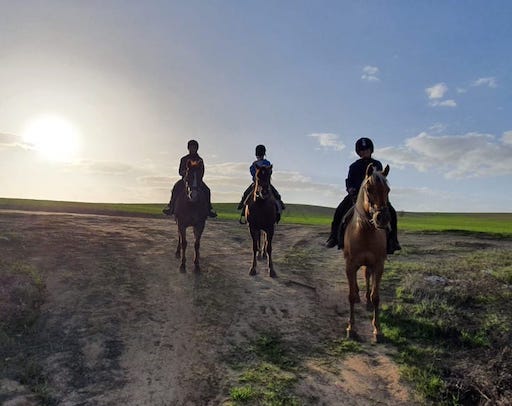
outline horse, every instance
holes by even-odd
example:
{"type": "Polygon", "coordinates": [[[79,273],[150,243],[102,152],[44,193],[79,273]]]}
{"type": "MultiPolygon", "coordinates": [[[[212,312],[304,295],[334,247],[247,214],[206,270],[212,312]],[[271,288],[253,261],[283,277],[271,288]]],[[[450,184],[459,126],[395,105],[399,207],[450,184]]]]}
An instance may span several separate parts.
{"type": "Polygon", "coordinates": [[[270,277],[276,277],[277,275],[274,269],[272,258],[272,241],[274,233],[274,228],[277,218],[277,213],[276,202],[271,190],[270,181],[272,170],[272,165],[268,166],[261,166],[256,169],[255,182],[252,195],[248,200],[245,209],[245,216],[249,225],[250,234],[252,238],[253,246],[253,259],[249,274],[256,275],[257,271],[257,258],[260,245],[265,245],[265,243],[260,244],[260,239],[264,233],[266,237],[266,250],[268,265],[268,273],[270,277]]]}
{"type": "Polygon", "coordinates": [[[357,338],[354,326],[354,304],[360,302],[357,280],[357,272],[359,268],[363,269],[366,282],[366,289],[367,309],[373,308],[373,342],[379,342],[382,338],[379,317],[379,291],[381,279],[384,269],[384,263],[387,256],[386,246],[387,242],[387,229],[389,229],[390,217],[388,205],[388,195],[390,191],[386,178],[389,172],[389,165],[382,171],[377,171],[371,163],[367,168],[365,177],[359,191],[353,210],[352,217],[347,224],[344,236],[344,247],[345,269],[349,286],[350,315],[347,330],[347,338],[357,338]]]}
{"type": "Polygon", "coordinates": [[[186,231],[188,227],[193,227],[195,240],[194,247],[194,261],[195,271],[200,271],[199,258],[200,240],[205,227],[206,220],[208,215],[208,202],[205,194],[201,187],[204,173],[204,165],[202,159],[196,160],[187,160],[186,173],[183,179],[184,186],[176,197],[175,214],[179,237],[176,252],[176,258],[181,260],[180,269],[183,273],[186,269],[186,250],[187,246],[186,231]]]}

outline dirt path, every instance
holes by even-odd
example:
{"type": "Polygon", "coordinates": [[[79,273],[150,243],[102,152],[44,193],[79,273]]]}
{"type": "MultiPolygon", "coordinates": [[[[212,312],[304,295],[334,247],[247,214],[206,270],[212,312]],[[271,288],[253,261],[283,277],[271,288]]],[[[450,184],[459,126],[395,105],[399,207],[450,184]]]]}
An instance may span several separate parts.
{"type": "MultiPolygon", "coordinates": [[[[128,404],[132,405],[218,405],[228,401],[230,388],[237,385],[238,373],[232,366],[232,360],[263,332],[276,331],[299,355],[298,381],[294,388],[295,395],[306,404],[328,405],[413,404],[410,393],[399,381],[397,368],[390,359],[391,348],[385,345],[371,346],[370,341],[371,327],[368,315],[361,305],[357,312],[364,351],[344,358],[331,356],[320,350],[343,336],[348,311],[341,253],[323,248],[327,229],[299,226],[279,226],[275,239],[274,256],[278,279],[271,279],[264,275],[262,263],[258,276],[248,276],[251,254],[249,233],[246,227],[230,222],[214,221],[208,222],[202,243],[202,272],[192,272],[192,249],[188,253],[189,270],[185,273],[179,273],[179,262],[174,256],[177,234],[173,222],[164,220],[119,217],[2,212],[0,216],[0,226],[6,238],[0,241],[0,251],[4,257],[30,264],[42,272],[46,285],[46,298],[35,336],[26,346],[27,357],[33,357],[42,368],[52,397],[63,405],[91,404],[100,405],[128,404]]],[[[15,400],[16,390],[7,396],[5,386],[0,398],[15,400]]]]}

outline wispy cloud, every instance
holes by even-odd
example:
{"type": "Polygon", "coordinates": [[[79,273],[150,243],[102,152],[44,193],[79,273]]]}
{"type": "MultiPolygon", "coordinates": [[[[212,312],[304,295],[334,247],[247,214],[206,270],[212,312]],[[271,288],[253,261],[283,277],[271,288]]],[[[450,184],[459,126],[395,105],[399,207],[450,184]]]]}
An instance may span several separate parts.
{"type": "Polygon", "coordinates": [[[508,131],[499,137],[489,134],[483,134],[474,132],[461,135],[450,135],[436,136],[424,132],[414,137],[407,139],[403,147],[396,148],[392,147],[379,150],[379,155],[400,167],[412,166],[421,171],[432,171],[442,174],[447,178],[465,178],[494,176],[506,174],[512,174],[512,131],[508,131]]]}
{"type": "Polygon", "coordinates": [[[445,100],[441,100],[443,101],[435,100],[431,101],[429,104],[430,106],[437,107],[437,106],[444,107],[456,107],[457,105],[457,103],[452,99],[449,99],[445,100]]]}
{"type": "Polygon", "coordinates": [[[20,148],[25,150],[29,150],[33,149],[33,146],[23,141],[21,137],[13,134],[5,133],[0,133],[0,149],[16,148],[20,148]]]}
{"type": "Polygon", "coordinates": [[[316,138],[320,146],[325,149],[331,149],[337,151],[341,151],[346,147],[344,143],[340,140],[338,135],[330,133],[314,133],[309,135],[311,137],[316,138]]]}
{"type": "Polygon", "coordinates": [[[484,78],[480,78],[472,82],[471,86],[486,86],[492,88],[496,88],[497,86],[497,81],[495,77],[482,77],[484,78]]]}
{"type": "Polygon", "coordinates": [[[363,68],[363,72],[361,78],[362,79],[368,81],[378,81],[380,80],[378,76],[380,72],[378,67],[368,65],[363,68]]]}

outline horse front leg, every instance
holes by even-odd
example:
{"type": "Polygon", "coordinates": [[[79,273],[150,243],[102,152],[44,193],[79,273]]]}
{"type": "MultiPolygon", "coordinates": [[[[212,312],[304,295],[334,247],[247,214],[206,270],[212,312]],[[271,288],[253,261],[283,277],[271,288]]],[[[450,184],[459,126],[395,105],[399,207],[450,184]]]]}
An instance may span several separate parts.
{"type": "Polygon", "coordinates": [[[273,278],[277,277],[277,275],[274,269],[272,258],[272,248],[273,230],[270,230],[267,234],[266,248],[268,260],[268,270],[269,276],[273,278]]]}
{"type": "Polygon", "coordinates": [[[377,343],[381,342],[383,337],[380,325],[379,312],[380,297],[379,293],[380,289],[380,284],[383,272],[384,265],[382,264],[374,268],[372,275],[372,288],[370,296],[374,314],[373,315],[372,326],[373,324],[373,342],[377,343]]]}
{"type": "Polygon", "coordinates": [[[178,241],[177,248],[175,254],[176,259],[180,259],[181,257],[181,247],[182,243],[181,238],[181,234],[178,229],[178,241]]]}
{"type": "Polygon", "coordinates": [[[200,271],[200,242],[202,234],[204,227],[198,226],[199,227],[194,227],[194,235],[195,239],[194,248],[194,269],[196,272],[200,271]]]}
{"type": "Polygon", "coordinates": [[[347,262],[346,263],[346,274],[348,282],[349,288],[349,293],[348,297],[349,301],[350,309],[349,319],[346,331],[347,339],[357,339],[358,337],[354,327],[355,323],[354,308],[355,303],[360,302],[357,281],[357,274],[358,266],[347,262]]]}
{"type": "Polygon", "coordinates": [[[366,293],[365,298],[366,296],[366,309],[371,312],[374,308],[371,301],[371,277],[372,271],[371,273],[371,269],[365,266],[363,267],[365,280],[366,293]]]}
{"type": "Polygon", "coordinates": [[[187,243],[188,245],[186,238],[186,228],[182,227],[180,227],[179,232],[180,236],[181,250],[181,258],[180,271],[184,272],[186,269],[186,253],[187,243]]]}
{"type": "Polygon", "coordinates": [[[252,264],[250,270],[249,275],[253,276],[257,274],[257,261],[258,243],[260,234],[260,230],[258,230],[250,228],[250,231],[253,243],[253,257],[252,264]]]}

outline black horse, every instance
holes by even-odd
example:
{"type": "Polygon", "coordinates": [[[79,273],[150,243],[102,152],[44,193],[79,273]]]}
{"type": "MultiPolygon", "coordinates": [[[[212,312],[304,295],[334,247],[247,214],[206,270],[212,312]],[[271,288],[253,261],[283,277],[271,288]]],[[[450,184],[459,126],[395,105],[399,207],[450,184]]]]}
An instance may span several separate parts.
{"type": "Polygon", "coordinates": [[[262,166],[257,168],[255,176],[255,182],[253,192],[247,203],[245,216],[249,225],[250,232],[253,243],[253,258],[252,265],[250,269],[250,275],[256,275],[258,249],[260,244],[260,238],[263,231],[266,235],[266,248],[268,263],[268,270],[269,276],[273,277],[277,276],[273,266],[272,257],[272,242],[277,215],[276,201],[271,191],[270,185],[270,181],[272,170],[272,166],[262,166]]]}
{"type": "Polygon", "coordinates": [[[207,197],[202,187],[202,179],[204,172],[204,167],[203,160],[189,160],[187,163],[187,170],[184,179],[184,187],[177,196],[175,210],[175,217],[178,229],[179,236],[176,254],[176,258],[181,258],[180,270],[185,271],[186,267],[186,249],[187,245],[186,230],[189,227],[193,227],[195,240],[194,247],[195,251],[194,260],[195,270],[200,271],[199,260],[199,250],[201,237],[205,227],[206,220],[209,210],[209,206],[207,197]]]}

